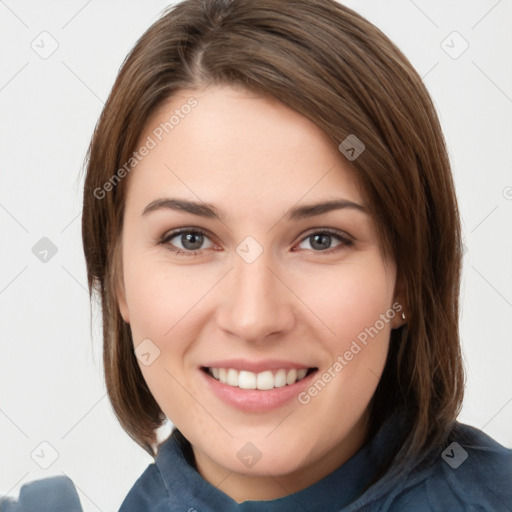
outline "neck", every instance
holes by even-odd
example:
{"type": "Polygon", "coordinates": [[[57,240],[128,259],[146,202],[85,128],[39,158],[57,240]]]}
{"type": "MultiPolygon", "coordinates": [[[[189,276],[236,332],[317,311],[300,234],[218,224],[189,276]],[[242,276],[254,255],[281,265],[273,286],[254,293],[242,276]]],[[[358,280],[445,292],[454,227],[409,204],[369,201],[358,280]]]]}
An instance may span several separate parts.
{"type": "Polygon", "coordinates": [[[294,493],[304,489],[314,484],[333,472],[356,454],[365,443],[368,429],[368,409],[358,421],[346,436],[324,455],[289,473],[282,475],[272,475],[268,472],[266,476],[243,475],[232,471],[218,464],[203,452],[193,447],[197,469],[203,478],[237,502],[241,503],[248,500],[260,501],[277,499],[294,493]]]}

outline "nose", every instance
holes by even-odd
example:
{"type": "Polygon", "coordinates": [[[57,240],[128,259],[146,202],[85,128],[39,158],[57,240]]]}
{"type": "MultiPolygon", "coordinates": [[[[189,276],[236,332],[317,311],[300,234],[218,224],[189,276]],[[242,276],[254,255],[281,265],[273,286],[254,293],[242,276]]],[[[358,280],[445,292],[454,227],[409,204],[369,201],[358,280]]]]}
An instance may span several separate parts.
{"type": "Polygon", "coordinates": [[[219,328],[233,336],[250,343],[264,343],[291,330],[295,321],[293,300],[294,296],[279,277],[277,272],[269,267],[269,262],[263,253],[256,261],[249,263],[235,256],[234,267],[225,281],[222,292],[222,304],[217,311],[217,323],[219,328]]]}

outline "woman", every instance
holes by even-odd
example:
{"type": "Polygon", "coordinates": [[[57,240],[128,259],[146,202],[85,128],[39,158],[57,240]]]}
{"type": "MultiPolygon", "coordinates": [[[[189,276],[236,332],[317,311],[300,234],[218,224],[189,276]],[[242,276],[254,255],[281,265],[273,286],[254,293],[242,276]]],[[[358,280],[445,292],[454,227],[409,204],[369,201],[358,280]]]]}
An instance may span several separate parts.
{"type": "Polygon", "coordinates": [[[456,422],[463,398],[464,380],[458,333],[458,299],[462,250],[457,203],[445,145],[435,110],[421,79],[404,56],[379,30],[351,10],[331,0],[185,1],[172,8],[144,34],[124,63],[97,126],[90,147],[84,193],[83,240],[91,292],[102,297],[105,375],[110,399],[124,429],[156,459],[133,486],[120,511],[193,510],[245,511],[326,510],[512,510],[512,453],[479,430],[456,422]],[[170,438],[160,441],[156,433],[167,417],[175,427],[170,438]]]}
{"type": "Polygon", "coordinates": [[[84,195],[83,237],[90,287],[102,294],[105,372],[111,402],[124,429],[156,459],[131,489],[120,510],[192,509],[211,510],[503,510],[511,510],[511,452],[478,430],[455,422],[463,397],[464,382],[458,334],[458,302],[461,253],[459,218],[447,154],[437,116],[421,80],[403,55],[378,29],[344,6],[331,1],[188,1],[173,7],[145,33],[125,61],[91,141],[84,195]],[[160,445],[155,432],[167,416],[176,430],[160,445]]]}

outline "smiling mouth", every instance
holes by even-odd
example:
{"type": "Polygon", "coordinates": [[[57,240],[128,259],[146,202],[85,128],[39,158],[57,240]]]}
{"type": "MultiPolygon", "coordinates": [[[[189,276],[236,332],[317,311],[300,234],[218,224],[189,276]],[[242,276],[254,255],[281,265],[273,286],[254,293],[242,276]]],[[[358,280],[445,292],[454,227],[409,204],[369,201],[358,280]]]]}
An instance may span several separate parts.
{"type": "Polygon", "coordinates": [[[218,368],[202,367],[201,369],[211,377],[216,380],[229,386],[249,390],[269,390],[292,385],[300,381],[312,373],[319,369],[315,367],[311,368],[266,370],[258,373],[244,370],[239,371],[232,368],[218,368]]]}

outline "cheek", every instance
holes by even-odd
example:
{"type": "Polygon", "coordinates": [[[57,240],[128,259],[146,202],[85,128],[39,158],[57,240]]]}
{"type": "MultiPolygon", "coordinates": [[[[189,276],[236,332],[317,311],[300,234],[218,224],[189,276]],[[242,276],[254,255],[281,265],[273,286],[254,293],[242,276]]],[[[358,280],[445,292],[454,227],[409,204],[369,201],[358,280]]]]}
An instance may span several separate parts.
{"type": "Polygon", "coordinates": [[[149,257],[143,254],[132,254],[125,264],[124,279],[127,303],[130,314],[130,322],[135,346],[141,339],[148,338],[162,339],[169,336],[177,324],[187,319],[190,312],[201,298],[208,290],[208,282],[212,280],[197,266],[187,267],[172,267],[162,258],[149,257]]]}
{"type": "MultiPolygon", "coordinates": [[[[369,253],[352,264],[340,265],[336,270],[317,277],[314,284],[305,279],[302,293],[311,299],[311,309],[318,313],[321,321],[328,329],[318,330],[319,338],[323,351],[322,367],[315,382],[300,398],[300,403],[310,405],[304,409],[319,415],[328,414],[334,418],[344,416],[348,419],[359,417],[373,395],[385,365],[388,352],[391,321],[395,313],[392,307],[395,279],[395,266],[386,267],[383,260],[375,253],[369,253]]],[[[332,424],[334,431],[339,428],[332,424]]]]}
{"type": "Polygon", "coordinates": [[[130,312],[130,324],[136,355],[138,346],[144,347],[144,352],[149,352],[154,359],[147,366],[138,355],[141,372],[152,394],[165,413],[175,425],[182,426],[192,424],[194,429],[206,434],[209,427],[199,408],[191,406],[190,395],[183,389],[193,390],[194,381],[190,379],[190,369],[187,356],[199,335],[201,311],[200,300],[211,287],[212,276],[208,277],[196,266],[189,269],[178,267],[171,268],[168,262],[134,251],[126,261],[124,277],[127,304],[130,312]]]}
{"type": "Polygon", "coordinates": [[[303,282],[301,295],[308,298],[307,302],[325,326],[329,328],[330,335],[326,335],[324,339],[332,349],[341,350],[354,339],[378,322],[379,331],[389,334],[390,329],[389,320],[382,326],[381,316],[390,310],[393,298],[395,279],[395,271],[393,267],[387,268],[381,258],[371,252],[364,257],[360,257],[354,264],[341,265],[334,271],[329,269],[322,274],[318,274],[314,280],[298,276],[296,282],[303,282]]]}
{"type": "MultiPolygon", "coordinates": [[[[305,428],[310,436],[315,437],[315,425],[307,422],[308,416],[322,417],[325,431],[342,434],[346,432],[363,413],[375,391],[381,376],[387,357],[391,327],[391,320],[395,314],[392,308],[395,278],[394,267],[388,268],[380,258],[373,254],[361,259],[353,265],[340,266],[337,271],[316,280],[314,288],[304,286],[303,292],[313,299],[312,309],[319,312],[322,322],[330,328],[320,337],[325,357],[322,362],[322,366],[311,386],[298,397],[305,423],[305,428]]],[[[318,446],[328,445],[330,441],[318,441],[318,446]]]]}

